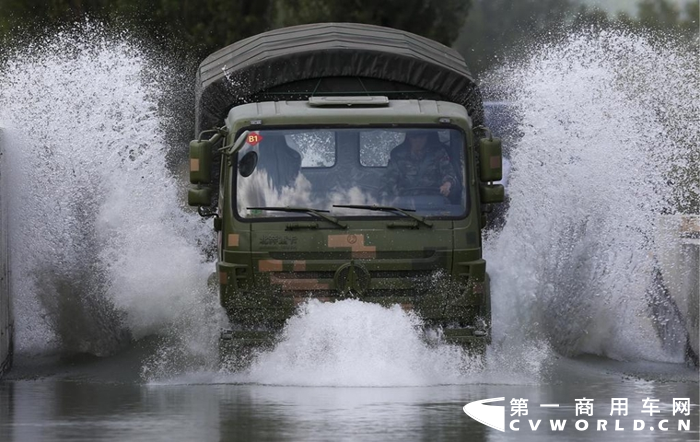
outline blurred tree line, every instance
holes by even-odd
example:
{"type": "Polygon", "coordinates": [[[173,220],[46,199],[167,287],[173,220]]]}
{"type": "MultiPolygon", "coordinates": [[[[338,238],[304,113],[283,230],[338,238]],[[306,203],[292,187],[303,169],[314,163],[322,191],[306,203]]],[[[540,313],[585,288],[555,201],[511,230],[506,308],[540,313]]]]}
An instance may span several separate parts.
{"type": "Polygon", "coordinates": [[[275,28],[318,22],[357,22],[392,27],[423,35],[448,45],[455,40],[471,6],[471,0],[353,0],[345,1],[323,0],[74,0],[0,0],[0,37],[15,32],[28,32],[27,24],[31,22],[31,29],[54,27],[83,20],[86,16],[104,23],[147,33],[151,40],[166,45],[168,49],[177,48],[198,59],[202,59],[215,50],[241,39],[275,28]]]}
{"type": "Polygon", "coordinates": [[[577,0],[473,0],[472,6],[457,39],[453,44],[454,48],[464,55],[469,65],[477,76],[506,59],[516,59],[527,54],[526,49],[534,43],[552,39],[572,29],[589,28],[623,27],[637,31],[662,34],[672,33],[691,42],[697,46],[700,14],[700,3],[696,0],[689,0],[681,7],[670,0],[640,0],[637,6],[637,15],[633,17],[625,13],[611,15],[600,9],[588,7],[577,0]]]}
{"type": "Polygon", "coordinates": [[[637,17],[622,13],[612,17],[602,10],[585,7],[579,0],[259,0],[0,0],[0,39],[17,34],[25,34],[83,20],[87,17],[114,26],[140,31],[153,41],[168,49],[182,52],[189,58],[199,60],[215,50],[243,38],[275,28],[315,22],[360,22],[392,27],[417,33],[454,47],[466,57],[469,66],[477,76],[507,57],[512,58],[523,54],[522,48],[530,43],[553,37],[573,27],[588,26],[626,26],[630,28],[664,32],[671,31],[697,40],[698,31],[699,1],[689,0],[682,9],[670,0],[639,0],[637,17]]]}

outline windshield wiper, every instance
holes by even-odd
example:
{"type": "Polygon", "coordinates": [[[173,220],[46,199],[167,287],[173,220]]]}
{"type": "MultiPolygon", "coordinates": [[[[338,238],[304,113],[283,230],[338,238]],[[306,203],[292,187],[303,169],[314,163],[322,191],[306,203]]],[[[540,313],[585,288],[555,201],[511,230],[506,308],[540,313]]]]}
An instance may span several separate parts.
{"type": "Polygon", "coordinates": [[[361,209],[377,211],[381,211],[399,213],[407,217],[409,217],[429,227],[433,227],[433,224],[425,219],[425,217],[415,214],[415,210],[411,209],[407,209],[390,206],[368,205],[333,205],[333,207],[342,208],[361,209]]]}
{"type": "Polygon", "coordinates": [[[327,210],[323,210],[310,208],[300,207],[248,207],[247,210],[254,210],[275,211],[290,212],[305,213],[317,216],[317,217],[332,223],[346,230],[347,225],[341,222],[337,219],[329,215],[324,214],[330,212],[327,210]]]}

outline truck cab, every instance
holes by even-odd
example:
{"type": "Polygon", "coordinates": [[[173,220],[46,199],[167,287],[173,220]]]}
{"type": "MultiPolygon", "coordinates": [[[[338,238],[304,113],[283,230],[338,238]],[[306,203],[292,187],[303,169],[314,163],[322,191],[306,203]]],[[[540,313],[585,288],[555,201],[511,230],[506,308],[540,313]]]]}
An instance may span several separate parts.
{"type": "MultiPolygon", "coordinates": [[[[221,303],[232,325],[222,335],[223,341],[263,340],[280,329],[300,304],[310,299],[329,302],[352,298],[389,306],[397,304],[420,315],[426,325],[440,328],[446,340],[483,348],[489,343],[491,311],[489,281],[482,250],[480,229],[484,227],[483,206],[503,200],[503,187],[492,183],[500,179],[501,157],[500,142],[484,128],[477,128],[479,114],[468,105],[435,92],[391,79],[338,75],[337,66],[323,62],[314,70],[295,74],[294,81],[273,85],[248,93],[248,102],[227,106],[223,125],[202,133],[190,146],[191,205],[210,207],[201,213],[214,217],[214,228],[218,233],[217,278],[221,303]]],[[[331,27],[336,32],[353,34],[359,41],[378,29],[393,37],[402,32],[373,26],[336,24],[331,27]]],[[[244,41],[230,51],[240,55],[249,44],[244,41]]],[[[386,52],[379,51],[367,60],[381,61],[386,52]]],[[[296,27],[287,32],[309,31],[309,27],[296,27]]],[[[327,47],[319,57],[326,61],[330,54],[327,47]]],[[[209,117],[222,111],[208,108],[209,117]]],[[[198,102],[207,104],[205,92],[198,102]]],[[[200,75],[207,72],[205,60],[200,75]]],[[[216,52],[215,59],[227,58],[216,52]]],[[[264,77],[251,76],[264,83],[264,77]]]]}

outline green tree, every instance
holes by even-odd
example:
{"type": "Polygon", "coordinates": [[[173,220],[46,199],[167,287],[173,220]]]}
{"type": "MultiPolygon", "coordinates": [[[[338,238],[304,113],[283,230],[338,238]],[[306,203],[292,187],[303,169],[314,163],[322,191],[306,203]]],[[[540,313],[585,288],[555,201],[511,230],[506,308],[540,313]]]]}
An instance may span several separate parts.
{"type": "Polygon", "coordinates": [[[104,0],[54,0],[50,1],[34,0],[0,0],[0,41],[8,36],[13,32],[38,32],[38,28],[50,28],[58,24],[79,20],[88,15],[95,17],[104,17],[108,2],[104,0]]]}
{"type": "Polygon", "coordinates": [[[454,46],[465,58],[470,68],[477,76],[505,58],[516,58],[525,54],[528,46],[535,41],[541,41],[559,31],[564,25],[565,19],[571,15],[576,5],[570,0],[475,0],[464,25],[461,30],[454,46]]]}
{"type": "Polygon", "coordinates": [[[204,1],[186,0],[151,0],[145,4],[138,0],[117,0],[111,4],[109,13],[112,22],[121,22],[129,30],[145,30],[154,41],[161,42],[170,47],[177,47],[194,57],[200,59],[219,48],[236,41],[270,29],[272,25],[272,14],[274,10],[274,0],[208,0],[204,1]]]}
{"type": "Polygon", "coordinates": [[[372,24],[400,29],[422,35],[450,46],[456,38],[470,8],[471,0],[360,0],[346,1],[324,0],[278,0],[276,4],[275,27],[321,22],[348,22],[372,24]]]}
{"type": "Polygon", "coordinates": [[[609,16],[603,11],[581,6],[573,22],[573,28],[584,27],[592,25],[600,27],[618,26],[639,31],[665,34],[672,33],[691,39],[697,39],[699,30],[698,21],[700,17],[700,1],[689,1],[682,7],[669,0],[640,0],[637,6],[637,16],[631,16],[625,13],[619,13],[615,16],[609,16]]]}
{"type": "Polygon", "coordinates": [[[152,0],[52,0],[47,2],[36,0],[0,0],[0,36],[15,32],[32,32],[39,29],[82,20],[86,17],[93,17],[109,26],[114,25],[148,35],[151,40],[170,48],[177,48],[199,60],[217,49],[239,40],[274,28],[316,22],[355,22],[382,25],[410,31],[436,40],[449,45],[454,41],[467,14],[471,0],[356,0],[343,2],[334,0],[152,0]],[[27,27],[25,23],[32,23],[32,27],[27,27]]]}
{"type": "Polygon", "coordinates": [[[99,16],[103,14],[110,3],[106,0],[53,0],[49,1],[33,0],[2,0],[0,3],[0,26],[4,27],[24,23],[32,23],[33,26],[37,20],[41,23],[46,24],[51,24],[61,22],[78,20],[87,15],[99,16]]]}
{"type": "Polygon", "coordinates": [[[682,11],[676,4],[666,0],[641,0],[638,5],[638,19],[633,24],[640,28],[655,31],[673,31],[682,33],[689,37],[697,37],[698,33],[698,21],[700,14],[700,4],[696,1],[690,1],[686,3],[682,11]]]}
{"type": "Polygon", "coordinates": [[[637,22],[643,27],[653,29],[665,29],[674,27],[678,24],[680,17],[680,11],[675,5],[665,0],[641,0],[638,5],[638,18],[637,22]]]}

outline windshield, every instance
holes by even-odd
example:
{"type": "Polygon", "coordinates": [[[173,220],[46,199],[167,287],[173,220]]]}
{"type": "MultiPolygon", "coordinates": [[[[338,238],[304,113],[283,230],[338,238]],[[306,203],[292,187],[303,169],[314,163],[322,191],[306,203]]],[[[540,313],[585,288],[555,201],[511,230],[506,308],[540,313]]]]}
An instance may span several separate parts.
{"type": "Polygon", "coordinates": [[[284,217],[312,218],[314,214],[308,211],[324,212],[335,217],[375,217],[398,216],[401,212],[386,210],[371,210],[371,206],[394,207],[422,217],[443,218],[460,218],[466,216],[468,193],[465,189],[465,160],[464,137],[460,130],[445,128],[372,128],[345,129],[282,129],[251,131],[237,157],[236,206],[239,217],[248,219],[284,217]],[[303,209],[290,211],[284,208],[303,209]],[[333,207],[350,205],[356,207],[333,207]]]}

